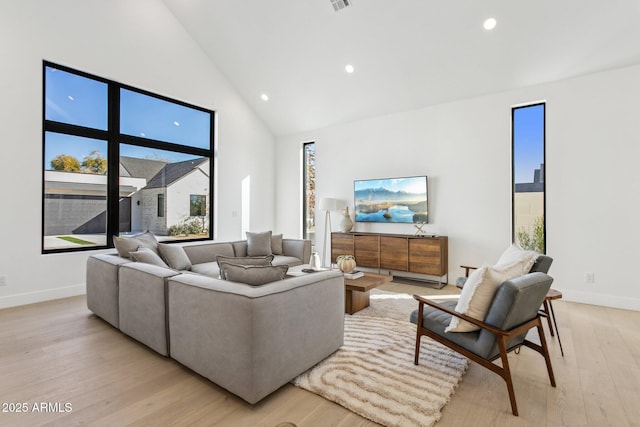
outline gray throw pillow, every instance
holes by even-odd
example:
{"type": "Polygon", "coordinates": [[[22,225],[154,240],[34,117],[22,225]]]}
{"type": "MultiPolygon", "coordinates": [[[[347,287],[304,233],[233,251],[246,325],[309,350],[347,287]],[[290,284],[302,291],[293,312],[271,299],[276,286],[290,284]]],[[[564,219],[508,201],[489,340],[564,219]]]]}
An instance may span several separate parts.
{"type": "Polygon", "coordinates": [[[149,248],[142,246],[136,251],[130,252],[131,257],[134,261],[151,264],[167,268],[168,266],[157,253],[154,252],[149,248]]]}
{"type": "Polygon", "coordinates": [[[246,232],[247,238],[247,256],[266,256],[272,254],[271,243],[271,238],[272,232],[270,231],[257,233],[246,232]]]}
{"type": "Polygon", "coordinates": [[[172,268],[178,270],[190,270],[192,265],[190,260],[183,247],[175,244],[158,243],[158,249],[161,256],[168,265],[172,268]]]}
{"type": "Polygon", "coordinates": [[[271,249],[273,254],[276,255],[283,255],[283,235],[281,234],[272,234],[271,239],[271,249]]]}
{"type": "MultiPolygon", "coordinates": [[[[219,267],[223,263],[238,265],[257,265],[270,266],[275,256],[271,255],[258,257],[230,257],[219,255],[217,259],[219,267]]],[[[220,275],[221,279],[226,280],[223,269],[221,267],[220,271],[220,275]]]]}
{"type": "Polygon", "coordinates": [[[236,265],[223,262],[219,264],[222,272],[223,271],[226,278],[225,280],[247,284],[253,286],[258,286],[276,281],[283,280],[287,272],[289,267],[285,265],[278,266],[236,265]]]}
{"type": "Polygon", "coordinates": [[[156,238],[152,233],[147,231],[147,232],[137,235],[129,237],[125,237],[113,236],[113,243],[120,256],[126,258],[131,259],[130,253],[138,250],[139,247],[147,247],[157,254],[158,254],[158,244],[156,238]]]}

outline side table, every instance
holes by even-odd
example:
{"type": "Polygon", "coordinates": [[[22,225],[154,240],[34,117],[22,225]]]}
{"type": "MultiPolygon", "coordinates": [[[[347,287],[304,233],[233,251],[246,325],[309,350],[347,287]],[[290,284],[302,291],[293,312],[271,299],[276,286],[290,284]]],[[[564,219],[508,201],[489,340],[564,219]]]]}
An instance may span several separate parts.
{"type": "Polygon", "coordinates": [[[561,299],[563,294],[559,291],[554,289],[550,289],[547,293],[543,302],[543,307],[540,311],[540,315],[547,318],[549,328],[551,336],[554,337],[554,326],[555,328],[555,335],[557,335],[558,341],[563,358],[564,354],[556,321],[556,319],[552,304],[552,300],[561,299]],[[553,321],[553,327],[552,324],[552,319],[553,321]]]}

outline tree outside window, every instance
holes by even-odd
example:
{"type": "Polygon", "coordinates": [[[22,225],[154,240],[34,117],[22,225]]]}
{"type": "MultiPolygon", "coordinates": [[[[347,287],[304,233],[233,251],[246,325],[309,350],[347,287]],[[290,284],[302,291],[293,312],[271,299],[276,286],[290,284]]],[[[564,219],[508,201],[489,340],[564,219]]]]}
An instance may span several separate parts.
{"type": "Polygon", "coordinates": [[[206,216],[206,195],[190,195],[190,216],[195,216],[202,217],[206,216]]]}

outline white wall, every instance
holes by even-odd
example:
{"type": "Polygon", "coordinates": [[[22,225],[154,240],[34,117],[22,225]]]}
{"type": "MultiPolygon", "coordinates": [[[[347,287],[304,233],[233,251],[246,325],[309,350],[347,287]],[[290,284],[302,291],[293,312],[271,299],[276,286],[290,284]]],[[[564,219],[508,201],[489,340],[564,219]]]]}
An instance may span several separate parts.
{"type": "MultiPolygon", "coordinates": [[[[316,141],[316,198],[337,197],[348,201],[353,206],[353,180],[425,174],[429,176],[430,216],[429,232],[449,236],[449,283],[462,273],[459,264],[476,265],[494,262],[511,241],[511,192],[510,115],[512,105],[543,100],[547,101],[547,127],[545,176],[547,181],[547,251],[555,260],[550,272],[554,279],[554,287],[563,291],[566,300],[640,310],[640,278],[632,267],[639,252],[640,231],[636,213],[640,211],[639,162],[640,156],[640,125],[638,103],[640,96],[640,65],[564,81],[392,115],[380,117],[278,138],[277,171],[277,227],[286,234],[299,234],[301,219],[300,196],[300,148],[302,141],[316,141]],[[584,284],[584,272],[595,272],[595,284],[584,284]]],[[[401,224],[356,224],[356,231],[413,233],[413,226],[401,224]]],[[[322,236],[321,222],[316,234],[322,236]]],[[[337,224],[338,216],[334,213],[333,224],[337,224]]]]}
{"type": "Polygon", "coordinates": [[[0,308],[84,292],[86,258],[91,252],[49,255],[41,255],[42,127],[42,59],[47,60],[163,95],[215,110],[218,122],[217,146],[216,231],[218,239],[236,239],[241,237],[241,182],[248,175],[252,176],[250,225],[255,231],[273,228],[274,218],[274,138],[207,57],[192,40],[159,0],[72,1],[19,0],[0,3],[0,56],[2,63],[0,82],[0,126],[2,133],[0,164],[1,207],[0,212],[0,235],[2,239],[0,259],[0,276],[6,276],[7,286],[0,286],[0,308]]]}

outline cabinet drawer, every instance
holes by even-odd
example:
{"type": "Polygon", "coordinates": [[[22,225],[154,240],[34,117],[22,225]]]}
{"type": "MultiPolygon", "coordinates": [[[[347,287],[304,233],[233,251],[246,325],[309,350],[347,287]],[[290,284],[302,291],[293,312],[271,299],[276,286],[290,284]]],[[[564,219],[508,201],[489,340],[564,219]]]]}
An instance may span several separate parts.
{"type": "Polygon", "coordinates": [[[380,236],[380,268],[389,270],[402,271],[408,271],[408,238],[396,237],[380,236]]]}
{"type": "Polygon", "coordinates": [[[331,262],[335,263],[337,256],[344,255],[355,255],[354,246],[354,236],[350,234],[332,233],[331,238],[331,262]]]}
{"type": "Polygon", "coordinates": [[[380,259],[379,254],[380,248],[379,243],[380,241],[379,236],[357,235],[354,238],[355,259],[358,266],[373,268],[379,268],[380,259]]]}
{"type": "Polygon", "coordinates": [[[441,240],[437,239],[426,239],[411,239],[409,242],[409,271],[411,272],[439,276],[445,274],[446,270],[443,261],[443,247],[441,240]]]}

